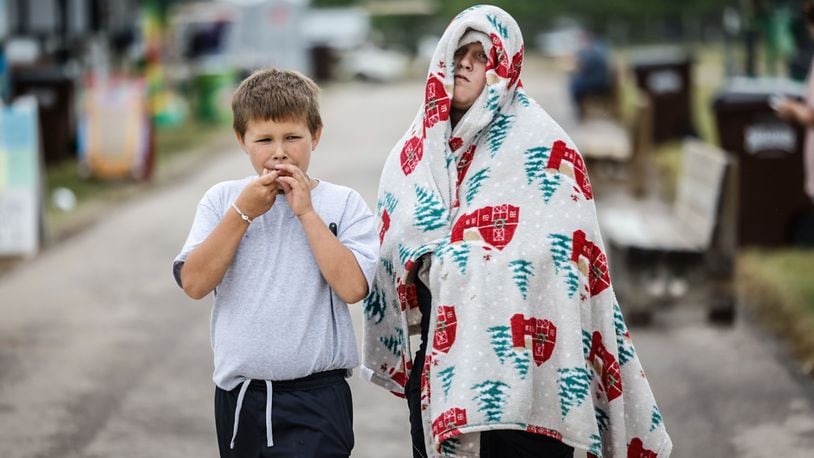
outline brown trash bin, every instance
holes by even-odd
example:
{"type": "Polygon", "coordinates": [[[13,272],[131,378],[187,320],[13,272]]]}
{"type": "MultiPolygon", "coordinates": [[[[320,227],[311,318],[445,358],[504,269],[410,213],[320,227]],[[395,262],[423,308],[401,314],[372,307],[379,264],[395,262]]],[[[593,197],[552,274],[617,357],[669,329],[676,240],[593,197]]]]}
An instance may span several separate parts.
{"type": "Polygon", "coordinates": [[[803,189],[803,163],[802,154],[805,130],[800,126],[780,119],[768,103],[771,95],[781,95],[801,98],[804,90],[803,86],[790,80],[774,78],[751,78],[739,77],[731,79],[713,99],[713,104],[720,147],[738,157],[738,202],[736,230],[739,246],[755,246],[774,247],[792,244],[801,219],[812,210],[812,206],[803,189]]]}
{"type": "Polygon", "coordinates": [[[651,100],[653,117],[653,141],[657,143],[675,139],[680,139],[688,135],[694,135],[695,131],[692,120],[692,80],[691,76],[692,58],[688,52],[671,48],[653,48],[634,53],[630,59],[637,87],[649,95],[651,100]]]}

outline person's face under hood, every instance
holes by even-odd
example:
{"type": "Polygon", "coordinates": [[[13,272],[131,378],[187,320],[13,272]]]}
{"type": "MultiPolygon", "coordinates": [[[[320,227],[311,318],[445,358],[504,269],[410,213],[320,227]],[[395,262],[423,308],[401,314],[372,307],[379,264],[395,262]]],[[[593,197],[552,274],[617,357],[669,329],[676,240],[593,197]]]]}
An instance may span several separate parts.
{"type": "Polygon", "coordinates": [[[452,108],[464,112],[469,109],[484,89],[486,82],[486,66],[488,58],[481,43],[476,41],[462,46],[454,53],[454,87],[452,101],[452,108]]]}

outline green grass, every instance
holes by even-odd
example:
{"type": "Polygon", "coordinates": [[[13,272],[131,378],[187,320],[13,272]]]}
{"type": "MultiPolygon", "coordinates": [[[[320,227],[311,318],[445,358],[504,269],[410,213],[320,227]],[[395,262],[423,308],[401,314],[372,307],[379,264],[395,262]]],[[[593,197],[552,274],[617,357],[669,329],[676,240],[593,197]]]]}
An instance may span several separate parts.
{"type": "Polygon", "coordinates": [[[814,249],[789,249],[766,250],[750,249],[741,253],[738,260],[737,281],[739,296],[744,304],[755,312],[765,326],[786,340],[792,352],[801,363],[805,370],[814,376],[814,249]]]}
{"type": "Polygon", "coordinates": [[[814,314],[814,249],[790,249],[766,250],[748,250],[743,253],[742,257],[744,264],[748,267],[748,271],[758,273],[765,281],[777,286],[777,294],[782,298],[784,302],[797,304],[803,311],[814,314]]]}

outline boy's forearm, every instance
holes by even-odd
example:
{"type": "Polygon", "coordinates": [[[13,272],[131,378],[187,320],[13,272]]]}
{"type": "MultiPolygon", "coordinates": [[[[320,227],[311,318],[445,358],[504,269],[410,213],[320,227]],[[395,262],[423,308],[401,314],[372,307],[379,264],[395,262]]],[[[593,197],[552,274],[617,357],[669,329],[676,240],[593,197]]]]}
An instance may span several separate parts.
{"type": "Polygon", "coordinates": [[[349,304],[362,300],[367,294],[367,282],[354,254],[337,239],[317,213],[312,211],[299,217],[321,273],[335,293],[345,302],[349,304]]]}
{"type": "Polygon", "coordinates": [[[191,298],[200,299],[209,294],[221,281],[233,259],[242,238],[248,228],[248,224],[239,217],[236,212],[227,211],[220,223],[204,241],[190,253],[181,270],[181,282],[184,290],[191,298]]]}

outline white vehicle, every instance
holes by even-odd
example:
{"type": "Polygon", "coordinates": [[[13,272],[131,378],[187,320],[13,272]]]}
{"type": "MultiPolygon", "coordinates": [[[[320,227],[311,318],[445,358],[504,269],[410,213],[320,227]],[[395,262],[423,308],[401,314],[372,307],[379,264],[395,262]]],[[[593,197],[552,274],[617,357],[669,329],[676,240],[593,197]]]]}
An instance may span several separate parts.
{"type": "Polygon", "coordinates": [[[373,45],[367,44],[356,49],[346,52],[342,58],[341,67],[344,73],[356,79],[378,82],[388,82],[398,80],[406,74],[410,60],[409,56],[404,52],[379,48],[373,45]]]}

